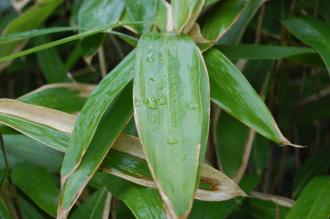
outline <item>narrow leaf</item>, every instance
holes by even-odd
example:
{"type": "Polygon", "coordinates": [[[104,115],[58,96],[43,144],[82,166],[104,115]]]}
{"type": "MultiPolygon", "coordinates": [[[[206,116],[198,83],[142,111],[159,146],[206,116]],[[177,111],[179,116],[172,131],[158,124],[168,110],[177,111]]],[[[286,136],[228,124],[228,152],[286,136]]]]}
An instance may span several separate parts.
{"type": "MultiPolygon", "coordinates": [[[[122,92],[107,110],[104,114],[101,121],[98,125],[94,137],[90,143],[89,147],[81,161],[80,165],[75,169],[65,182],[62,181],[62,185],[58,210],[58,218],[66,218],[69,212],[80,195],[98,168],[123,129],[130,119],[133,113],[132,98],[132,86],[130,85],[122,91],[122,92]]],[[[66,156],[68,155],[69,147],[66,154],[66,156]]],[[[96,110],[92,109],[92,112],[96,110]]]]}
{"type": "Polygon", "coordinates": [[[231,115],[256,131],[267,138],[281,145],[292,145],[282,134],[268,109],[260,97],[242,74],[222,53],[215,49],[212,49],[205,54],[205,59],[210,76],[211,90],[211,97],[215,103],[216,103],[224,110],[231,115]]]}
{"type": "Polygon", "coordinates": [[[330,35],[330,26],[314,18],[308,17],[295,17],[293,18],[286,19],[281,22],[288,28],[291,33],[304,43],[312,47],[319,53],[323,60],[330,75],[330,46],[328,42],[330,35]]]}
{"type": "Polygon", "coordinates": [[[62,185],[66,180],[66,178],[70,176],[73,171],[77,168],[83,156],[90,144],[93,138],[104,113],[105,113],[108,107],[128,83],[132,80],[134,72],[133,67],[136,53],[132,52],[114,69],[103,79],[93,92],[85,104],[79,116],[72,134],[69,147],[64,159],[61,171],[61,178],[62,185]]]}
{"type": "Polygon", "coordinates": [[[173,35],[157,34],[145,34],[140,40],[137,47],[135,76],[134,81],[134,102],[135,118],[139,134],[151,171],[161,195],[172,217],[186,217],[191,208],[193,197],[199,181],[199,164],[203,162],[207,139],[209,104],[208,80],[207,73],[200,51],[189,37],[177,37],[173,35]]]}

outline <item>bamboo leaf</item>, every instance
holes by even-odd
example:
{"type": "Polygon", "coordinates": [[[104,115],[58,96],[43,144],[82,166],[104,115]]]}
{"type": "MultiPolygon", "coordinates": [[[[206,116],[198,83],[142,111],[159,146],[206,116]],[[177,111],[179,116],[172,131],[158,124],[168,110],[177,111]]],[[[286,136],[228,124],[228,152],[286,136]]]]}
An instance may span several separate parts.
{"type": "Polygon", "coordinates": [[[204,4],[205,0],[172,0],[171,2],[172,6],[173,20],[176,33],[181,33],[185,28],[185,32],[188,32],[191,28],[196,20],[204,4]]]}
{"type": "MultiPolygon", "coordinates": [[[[201,25],[201,31],[200,35],[203,36],[203,41],[199,42],[202,49],[205,50],[209,48],[220,39],[221,36],[224,35],[235,22],[237,20],[245,6],[246,6],[247,2],[246,0],[226,0],[221,2],[213,8],[204,16],[205,18],[200,25],[201,25]]],[[[196,28],[195,31],[200,32],[196,28]]]]}
{"type": "Polygon", "coordinates": [[[248,25],[254,16],[260,8],[267,0],[249,0],[246,6],[242,11],[240,15],[237,20],[223,36],[219,38],[219,43],[224,44],[234,44],[238,43],[241,39],[248,25]]]}
{"type": "Polygon", "coordinates": [[[138,25],[130,26],[132,25],[127,25],[128,29],[132,30],[133,32],[140,33],[144,33],[150,30],[151,26],[152,26],[153,22],[156,18],[158,7],[158,5],[162,4],[161,1],[157,0],[134,0],[136,1],[128,0],[123,0],[125,3],[125,12],[122,19],[124,22],[126,21],[130,22],[135,21],[143,21],[144,23],[138,25]]]}
{"type": "Polygon", "coordinates": [[[309,48],[297,47],[272,46],[266,45],[248,44],[244,45],[217,45],[216,48],[220,50],[224,55],[231,60],[243,59],[256,60],[265,60],[269,59],[269,60],[286,58],[299,55],[310,54],[314,54],[317,52],[314,50],[309,48]]]}
{"type": "Polygon", "coordinates": [[[98,186],[106,186],[109,191],[116,197],[125,203],[129,208],[137,219],[153,218],[158,219],[166,219],[166,213],[161,199],[159,194],[156,189],[145,188],[108,174],[104,173],[97,173],[93,180],[94,183],[98,186]]]}
{"type": "MultiPolygon", "coordinates": [[[[155,188],[156,185],[151,176],[140,141],[134,137],[121,134],[114,144],[110,152],[102,164],[101,169],[106,172],[119,177],[143,186],[155,188]]],[[[222,173],[205,164],[203,174],[202,172],[201,182],[195,196],[196,199],[211,201],[223,201],[238,196],[244,196],[244,193],[235,183],[222,173]]],[[[47,120],[53,120],[61,116],[54,111],[51,113],[41,113],[44,111],[35,105],[30,107],[39,109],[41,115],[45,115],[45,119],[39,123],[31,122],[31,127],[28,131],[33,128],[37,128],[41,134],[35,136],[37,140],[42,142],[46,133],[50,133],[50,135],[55,132],[54,138],[59,135],[64,134],[62,130],[59,129],[47,120]]],[[[67,147],[69,140],[68,135],[62,143],[63,150],[59,150],[59,148],[53,147],[54,149],[62,152],[66,152],[67,147]]],[[[16,123],[13,127],[19,130],[26,124],[24,123],[16,123]]],[[[19,108],[24,104],[18,102],[16,106],[19,108]]],[[[75,122],[72,122],[70,130],[72,131],[75,122]]],[[[68,115],[74,120],[75,120],[75,116],[68,115]]]]}
{"type": "MultiPolygon", "coordinates": [[[[36,4],[32,7],[19,16],[9,23],[9,24],[2,33],[2,35],[12,34],[12,33],[28,31],[38,27],[48,18],[51,14],[64,0],[50,0],[48,1],[42,1],[36,4]]],[[[25,46],[26,42],[24,41],[17,41],[19,42],[14,42],[1,46],[0,57],[2,57],[10,54],[21,49],[25,46]]],[[[6,67],[10,63],[4,63],[0,65],[0,71],[6,67]]]]}
{"type": "Polygon", "coordinates": [[[79,116],[72,134],[69,147],[64,159],[61,171],[61,182],[64,183],[71,174],[78,166],[87,149],[92,141],[103,115],[109,106],[128,83],[132,80],[134,72],[133,67],[134,63],[135,53],[132,52],[114,69],[100,83],[93,92],[85,104],[79,116]]]}
{"type": "Polygon", "coordinates": [[[22,102],[31,104],[45,107],[61,111],[68,113],[79,113],[87,99],[96,86],[91,84],[67,83],[57,83],[53,84],[45,85],[41,87],[18,98],[22,102]]]}
{"type": "Polygon", "coordinates": [[[35,29],[26,31],[22,31],[13,33],[7,34],[0,36],[0,45],[2,45],[8,43],[29,39],[35,37],[56,33],[72,31],[76,30],[76,28],[70,27],[47,27],[49,28],[35,29]]]}
{"type": "Polygon", "coordinates": [[[330,75],[330,46],[328,41],[330,37],[330,27],[326,24],[314,18],[308,17],[295,17],[293,18],[286,19],[281,22],[288,28],[288,29],[292,34],[304,43],[312,47],[319,53],[323,60],[330,75]]]}
{"type": "Polygon", "coordinates": [[[195,191],[198,186],[200,164],[203,160],[207,141],[209,105],[209,97],[207,72],[200,52],[190,38],[161,34],[145,34],[140,40],[137,47],[135,76],[134,81],[134,104],[135,118],[139,134],[151,171],[161,195],[172,217],[186,217],[190,210],[195,191]],[[169,168],[163,168],[165,164],[169,168]]]}
{"type": "Polygon", "coordinates": [[[124,1],[120,0],[99,0],[97,1],[83,0],[78,12],[77,16],[78,26],[83,29],[92,29],[96,27],[100,27],[111,24],[114,24],[118,22],[124,8],[124,1]]]}
{"type": "Polygon", "coordinates": [[[209,71],[211,87],[211,97],[215,103],[216,103],[224,110],[231,115],[256,131],[267,138],[281,145],[292,145],[282,134],[268,109],[262,100],[239,70],[220,52],[215,49],[213,49],[205,54],[205,59],[208,70],[209,71]]]}
{"type": "Polygon", "coordinates": [[[321,219],[325,219],[329,218],[330,214],[330,189],[329,191],[330,183],[330,176],[320,176],[314,178],[309,182],[300,195],[297,200],[292,209],[291,209],[285,219],[301,218],[312,219],[316,218],[321,219]]]}
{"type": "Polygon", "coordinates": [[[71,217],[73,219],[79,219],[83,218],[90,219],[100,219],[107,218],[109,217],[110,207],[111,196],[109,192],[108,192],[106,188],[101,188],[87,199],[81,206],[79,206],[77,210],[75,210],[71,217]]]}
{"type": "Polygon", "coordinates": [[[20,165],[13,169],[11,176],[14,184],[30,197],[36,204],[50,215],[54,217],[56,214],[56,209],[57,201],[59,190],[57,187],[53,178],[47,171],[40,167],[33,165],[29,163],[24,163],[20,165]]]}
{"type": "MultiPolygon", "coordinates": [[[[125,88],[103,115],[102,119],[98,125],[93,138],[89,145],[89,147],[84,156],[81,160],[80,163],[70,175],[62,184],[57,218],[66,218],[69,212],[92,177],[98,168],[123,129],[130,119],[133,113],[133,108],[131,100],[132,98],[132,86],[130,85],[126,88],[125,88]]],[[[91,112],[89,113],[95,113],[95,108],[90,108],[91,112]]],[[[70,146],[69,145],[64,161],[70,150],[70,146]]]]}

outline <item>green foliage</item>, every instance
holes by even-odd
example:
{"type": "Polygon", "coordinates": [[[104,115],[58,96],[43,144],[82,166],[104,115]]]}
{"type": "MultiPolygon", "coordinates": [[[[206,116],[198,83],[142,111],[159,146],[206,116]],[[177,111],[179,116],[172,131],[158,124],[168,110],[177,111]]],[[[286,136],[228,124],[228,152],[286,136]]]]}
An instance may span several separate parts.
{"type": "Polygon", "coordinates": [[[172,218],[177,219],[196,218],[310,218],[330,218],[329,149],[329,114],[330,30],[329,22],[330,6],[327,0],[295,1],[235,0],[74,0],[68,1],[58,0],[18,1],[2,0],[0,6],[0,218],[141,218],[172,218]]]}

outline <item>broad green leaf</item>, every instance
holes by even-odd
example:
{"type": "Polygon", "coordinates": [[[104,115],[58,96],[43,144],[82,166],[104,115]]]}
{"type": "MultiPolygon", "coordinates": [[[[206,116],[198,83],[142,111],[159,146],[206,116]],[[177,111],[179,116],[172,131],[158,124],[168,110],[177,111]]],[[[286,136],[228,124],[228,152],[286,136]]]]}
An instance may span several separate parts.
{"type": "Polygon", "coordinates": [[[171,1],[172,7],[173,20],[176,33],[181,33],[184,29],[187,33],[193,25],[197,18],[204,4],[204,0],[173,0],[171,1]]]}
{"type": "Polygon", "coordinates": [[[314,219],[314,218],[321,219],[328,219],[330,216],[330,176],[320,176],[312,179],[307,185],[299,196],[296,202],[291,209],[285,219],[293,219],[297,218],[314,219]]]}
{"type": "Polygon", "coordinates": [[[149,31],[153,23],[156,18],[158,7],[159,4],[162,4],[160,0],[133,0],[135,1],[129,0],[121,0],[125,2],[125,12],[122,19],[124,21],[130,21],[128,22],[136,21],[140,21],[144,22],[144,23],[132,26],[133,25],[127,25],[128,29],[138,33],[144,33],[149,31]]]}
{"type": "Polygon", "coordinates": [[[234,44],[238,43],[241,39],[248,25],[256,13],[259,9],[267,0],[249,0],[246,6],[242,11],[240,15],[237,20],[223,36],[219,38],[219,43],[224,44],[234,44]]]}
{"type": "MultiPolygon", "coordinates": [[[[38,27],[48,18],[51,14],[64,0],[49,0],[47,1],[42,1],[37,3],[22,14],[9,23],[9,24],[5,29],[1,35],[13,34],[12,33],[28,31],[38,27]]],[[[0,57],[2,57],[10,54],[21,49],[25,46],[26,42],[24,41],[17,41],[19,42],[14,42],[1,46],[0,57]]],[[[6,67],[9,63],[0,64],[0,71],[6,67]]]]}
{"type": "Polygon", "coordinates": [[[122,62],[105,77],[95,89],[85,104],[81,111],[72,134],[69,147],[64,159],[61,171],[61,182],[64,183],[69,175],[76,169],[89,146],[95,134],[103,115],[117,96],[132,79],[134,74],[134,69],[133,69],[135,57],[135,52],[131,52],[122,62]]]}
{"type": "Polygon", "coordinates": [[[17,32],[0,36],[0,45],[1,45],[12,42],[29,39],[35,37],[56,33],[72,31],[76,30],[76,28],[70,27],[51,27],[47,28],[37,29],[30,30],[23,32],[17,32]]]}
{"type": "Polygon", "coordinates": [[[70,218],[73,219],[83,219],[81,218],[90,219],[100,219],[107,218],[109,217],[110,207],[111,196],[109,192],[108,192],[106,188],[101,188],[87,199],[85,202],[76,209],[70,218]]]}
{"type": "Polygon", "coordinates": [[[14,168],[11,175],[12,180],[15,186],[16,186],[26,194],[30,198],[41,208],[51,216],[56,216],[56,209],[59,190],[53,178],[47,171],[40,167],[29,163],[22,163],[22,164],[14,168]]]}
{"type": "Polygon", "coordinates": [[[205,0],[204,7],[210,6],[211,5],[221,0],[205,0]]]}
{"type": "MultiPolygon", "coordinates": [[[[98,168],[123,129],[130,119],[133,113],[132,98],[132,86],[130,85],[124,89],[103,115],[102,119],[98,125],[93,138],[85,155],[81,159],[80,163],[65,181],[61,181],[62,185],[58,210],[58,217],[61,218],[67,218],[66,217],[76,201],[98,168]]],[[[88,113],[95,113],[95,108],[90,108],[91,112],[88,113]]],[[[67,156],[70,149],[69,147],[66,154],[67,156]]],[[[108,100],[104,99],[105,103],[108,100]]]]}
{"type": "Polygon", "coordinates": [[[97,185],[101,185],[106,186],[111,193],[113,195],[124,202],[129,208],[137,219],[153,218],[158,219],[166,219],[166,213],[160,196],[156,189],[145,188],[129,182],[108,174],[102,173],[97,173],[93,180],[97,185]]]}
{"type": "MultiPolygon", "coordinates": [[[[38,63],[41,70],[48,83],[66,82],[67,78],[67,70],[56,48],[50,48],[46,50],[40,51],[36,54],[38,63]]],[[[38,45],[46,43],[50,41],[51,40],[44,36],[42,37],[38,37],[38,38],[33,41],[38,45]]]]}
{"type": "Polygon", "coordinates": [[[217,5],[204,15],[204,19],[201,25],[201,34],[205,40],[204,42],[201,42],[201,46],[204,50],[208,48],[218,41],[219,38],[227,32],[237,19],[247,3],[247,0],[224,0],[217,5]]]}
{"type": "Polygon", "coordinates": [[[301,55],[306,54],[316,54],[315,50],[309,48],[297,47],[289,47],[279,46],[265,45],[249,44],[244,45],[217,45],[216,48],[218,49],[231,60],[244,59],[251,59],[249,60],[258,59],[278,59],[287,58],[293,56],[301,55]]]}
{"type": "MultiPolygon", "coordinates": [[[[110,152],[102,164],[101,169],[106,172],[143,186],[155,188],[156,185],[151,176],[139,139],[131,136],[124,135],[120,135],[114,144],[110,152]]],[[[195,196],[196,199],[212,201],[221,201],[230,199],[236,196],[243,196],[245,195],[235,183],[222,173],[207,165],[205,165],[200,184],[195,196]]],[[[44,142],[44,135],[47,134],[53,138],[63,135],[65,138],[61,143],[61,148],[50,145],[54,149],[65,153],[69,142],[69,136],[60,128],[52,123],[52,121],[63,115],[59,114],[55,110],[51,113],[46,110],[46,113],[39,107],[31,105],[30,107],[38,110],[40,115],[46,115],[43,119],[38,122],[30,121],[31,125],[30,129],[27,129],[28,136],[30,130],[37,129],[41,134],[35,136],[36,141],[44,142]]],[[[75,116],[67,115],[72,121],[67,125],[70,133],[71,133],[75,122],[75,116]]],[[[29,119],[23,119],[12,126],[19,131],[25,124],[21,121],[29,121],[29,119]]],[[[18,108],[22,108],[25,104],[17,102],[15,106],[18,108]]],[[[33,153],[37,154],[39,151],[35,151],[31,148],[33,153]]],[[[26,112],[31,115],[31,110],[26,112]]],[[[49,146],[49,141],[44,144],[49,146]]]]}
{"type": "Polygon", "coordinates": [[[78,12],[77,19],[78,24],[79,28],[88,29],[93,29],[96,27],[101,27],[106,25],[113,24],[117,23],[121,15],[124,8],[124,0],[99,0],[97,1],[83,0],[78,12]]]}
{"type": "Polygon", "coordinates": [[[70,83],[59,83],[55,84],[45,85],[37,89],[18,98],[18,100],[27,103],[54,109],[68,113],[78,113],[82,108],[87,99],[91,93],[95,89],[95,85],[88,84],[70,83]]]}
{"type": "Polygon", "coordinates": [[[157,4],[157,10],[155,18],[155,25],[159,28],[161,32],[165,32],[167,31],[168,19],[168,15],[170,8],[170,4],[164,0],[159,0],[157,4]]]}
{"type": "Polygon", "coordinates": [[[268,109],[260,97],[242,74],[222,53],[215,49],[212,49],[205,54],[205,59],[210,78],[211,90],[211,97],[215,103],[217,103],[221,108],[234,117],[267,138],[281,145],[292,145],[282,134],[268,109]]]}
{"type": "Polygon", "coordinates": [[[134,86],[134,102],[135,118],[139,135],[152,173],[160,193],[170,212],[173,217],[185,217],[190,211],[194,194],[199,182],[200,175],[199,171],[204,158],[207,140],[209,107],[209,91],[207,73],[200,51],[189,37],[179,37],[172,35],[152,33],[142,36],[138,44],[136,55],[134,86]],[[168,168],[163,168],[165,164],[168,168]]]}
{"type": "Polygon", "coordinates": [[[295,17],[293,18],[286,19],[282,21],[282,22],[288,29],[292,34],[304,43],[312,47],[319,53],[323,60],[330,75],[330,46],[329,42],[330,34],[330,26],[314,18],[308,17],[295,17]]]}
{"type": "Polygon", "coordinates": [[[296,197],[310,180],[316,175],[323,174],[325,174],[327,169],[330,167],[330,162],[328,162],[330,159],[330,151],[328,147],[324,147],[322,150],[314,154],[305,161],[304,162],[300,168],[296,171],[295,176],[293,182],[294,191],[293,192],[294,197],[296,197]]]}

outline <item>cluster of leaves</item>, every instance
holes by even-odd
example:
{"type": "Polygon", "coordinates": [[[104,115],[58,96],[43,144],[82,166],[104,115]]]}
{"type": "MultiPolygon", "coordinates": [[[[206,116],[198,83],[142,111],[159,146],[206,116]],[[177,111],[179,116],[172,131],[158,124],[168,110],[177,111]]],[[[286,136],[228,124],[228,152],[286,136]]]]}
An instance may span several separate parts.
{"type": "Polygon", "coordinates": [[[326,0],[267,1],[263,0],[84,0],[26,0],[0,2],[0,96],[0,144],[1,148],[0,165],[0,218],[7,218],[211,218],[330,218],[330,178],[327,174],[330,164],[329,112],[330,36],[330,2],[326,0]],[[291,143],[280,130],[297,143],[309,146],[305,147],[291,143]]]}

